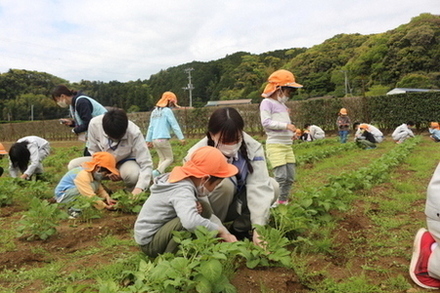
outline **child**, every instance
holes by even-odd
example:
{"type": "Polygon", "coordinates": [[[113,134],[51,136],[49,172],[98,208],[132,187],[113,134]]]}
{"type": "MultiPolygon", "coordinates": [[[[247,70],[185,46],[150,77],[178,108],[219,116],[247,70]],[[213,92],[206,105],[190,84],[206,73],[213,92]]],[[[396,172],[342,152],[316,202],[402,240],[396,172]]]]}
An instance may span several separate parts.
{"type": "Polygon", "coordinates": [[[172,148],[169,141],[171,137],[170,131],[173,130],[173,131],[180,141],[181,145],[185,144],[184,136],[171,108],[174,107],[179,107],[177,104],[177,96],[172,92],[163,92],[161,99],[157,103],[155,109],[151,112],[150,121],[146,137],[147,146],[152,147],[154,146],[159,157],[158,168],[152,171],[152,177],[154,178],[161,174],[173,163],[174,159],[172,148]]]}
{"type": "Polygon", "coordinates": [[[38,136],[28,136],[20,139],[12,145],[9,151],[10,164],[9,169],[10,176],[14,178],[18,177],[18,172],[22,172],[21,178],[27,180],[31,180],[32,175],[36,173],[36,179],[38,180],[43,171],[42,161],[50,154],[50,145],[48,141],[38,136]]]}
{"type": "Polygon", "coordinates": [[[404,123],[396,128],[392,134],[392,137],[395,142],[399,144],[403,142],[407,139],[411,137],[414,137],[414,134],[411,129],[412,128],[416,125],[415,124],[413,121],[409,121],[406,123],[404,123]]]}
{"type": "Polygon", "coordinates": [[[347,114],[347,112],[346,108],[341,108],[339,114],[338,112],[338,117],[336,123],[338,128],[340,140],[341,143],[346,143],[350,127],[351,121],[347,114]]]}
{"type": "Polygon", "coordinates": [[[314,140],[318,140],[326,138],[325,137],[325,133],[323,129],[318,126],[311,124],[305,124],[304,128],[308,131],[311,137],[312,141],[314,140]]]}
{"type": "Polygon", "coordinates": [[[173,239],[172,232],[184,230],[193,231],[199,226],[203,226],[212,231],[218,231],[218,236],[228,243],[238,241],[210,211],[206,210],[209,205],[205,204],[202,212],[203,216],[199,214],[197,206],[198,201],[206,202],[206,197],[223,179],[237,174],[238,170],[234,165],[228,164],[222,153],[214,147],[204,146],[194,151],[189,161],[185,162],[182,167],[175,167],[171,173],[166,173],[157,177],[150,189],[151,195],[144,204],[139,214],[134,227],[134,237],[143,252],[151,257],[168,252],[175,253],[179,245],[173,239]]]}
{"type": "Polygon", "coordinates": [[[291,122],[289,115],[289,111],[285,103],[288,101],[290,94],[303,86],[295,82],[295,77],[290,71],[284,70],[278,70],[271,74],[268,79],[268,83],[265,88],[262,95],[265,99],[260,103],[260,112],[261,122],[267,135],[266,148],[268,159],[274,169],[275,179],[279,184],[280,190],[280,194],[278,204],[287,204],[288,202],[290,191],[294,181],[295,169],[296,160],[292,148],[292,138],[296,128],[291,122]]]}
{"type": "Polygon", "coordinates": [[[312,142],[313,140],[312,135],[311,135],[309,130],[307,129],[305,129],[300,138],[301,138],[302,141],[312,142]]]}
{"type": "MultiPolygon", "coordinates": [[[[8,154],[4,147],[2,143],[0,143],[0,160],[2,160],[5,154],[6,155],[8,154]]],[[[4,170],[1,166],[0,169],[0,178],[4,172],[4,170]]]]}
{"type": "MultiPolygon", "coordinates": [[[[98,209],[106,209],[110,210],[114,209],[113,205],[117,202],[112,199],[102,186],[101,180],[110,174],[120,175],[116,167],[116,159],[112,154],[105,152],[97,152],[93,154],[91,161],[85,162],[79,167],[72,169],[65,174],[55,189],[55,200],[59,203],[68,203],[74,201],[76,197],[80,195],[90,197],[97,196],[104,199],[96,201],[95,206],[98,209]]],[[[72,218],[77,218],[80,214],[80,210],[71,208],[73,209],[69,209],[69,213],[72,218]]]]}
{"type": "Polygon", "coordinates": [[[440,241],[440,163],[436,169],[428,186],[427,191],[427,196],[425,208],[425,212],[428,231],[424,228],[419,229],[415,237],[413,252],[410,265],[409,272],[412,279],[416,284],[424,288],[431,289],[440,289],[440,248],[438,244],[440,241]]]}
{"type": "Polygon", "coordinates": [[[431,133],[430,137],[433,141],[438,142],[440,141],[440,128],[439,123],[435,122],[431,122],[429,130],[430,135],[431,133]]]}
{"type": "Polygon", "coordinates": [[[372,149],[376,148],[376,145],[377,141],[374,136],[370,129],[368,124],[364,124],[356,123],[355,122],[354,127],[356,131],[355,136],[355,141],[358,147],[365,149],[372,149]]]}
{"type": "Polygon", "coordinates": [[[295,132],[295,135],[293,136],[293,140],[301,140],[302,138],[303,133],[301,129],[299,128],[297,128],[295,132]]]}

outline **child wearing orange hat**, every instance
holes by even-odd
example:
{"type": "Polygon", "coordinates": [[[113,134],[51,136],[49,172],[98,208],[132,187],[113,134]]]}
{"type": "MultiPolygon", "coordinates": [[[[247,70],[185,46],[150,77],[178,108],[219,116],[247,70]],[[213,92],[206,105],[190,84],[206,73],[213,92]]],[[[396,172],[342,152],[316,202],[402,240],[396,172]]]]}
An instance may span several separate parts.
{"type": "Polygon", "coordinates": [[[267,84],[262,94],[263,100],[260,105],[260,116],[262,125],[264,128],[267,136],[266,145],[266,150],[267,156],[274,170],[275,180],[279,183],[280,193],[278,204],[287,204],[289,199],[290,191],[294,181],[295,169],[296,160],[292,148],[292,138],[296,130],[295,126],[290,119],[289,110],[285,104],[292,93],[303,86],[297,83],[293,74],[287,70],[282,69],[274,72],[269,76],[267,84]]]}
{"type": "Polygon", "coordinates": [[[346,108],[341,108],[338,114],[338,118],[337,118],[336,122],[338,129],[338,133],[340,138],[340,142],[342,143],[346,143],[349,132],[351,121],[348,115],[346,108]]]}
{"type": "Polygon", "coordinates": [[[198,149],[193,153],[190,160],[180,167],[175,167],[172,172],[163,174],[154,179],[154,183],[150,188],[151,194],[144,204],[139,214],[134,227],[134,237],[143,252],[151,257],[168,252],[176,252],[178,245],[173,239],[172,232],[184,230],[193,231],[199,226],[203,226],[212,231],[218,231],[218,236],[227,242],[234,242],[238,239],[227,230],[216,216],[212,214],[206,201],[206,197],[222,180],[238,173],[237,167],[228,163],[222,153],[217,148],[206,146],[198,149]],[[203,207],[202,215],[198,212],[197,202],[201,202],[203,207]]]}
{"type": "Polygon", "coordinates": [[[155,147],[156,150],[159,157],[158,167],[152,171],[152,178],[156,177],[161,174],[173,163],[174,159],[173,152],[169,140],[171,137],[171,129],[183,145],[185,144],[184,136],[171,108],[172,107],[179,107],[177,104],[177,96],[172,92],[168,91],[163,93],[161,98],[157,103],[155,109],[151,112],[150,120],[146,137],[146,142],[148,147],[155,147]]]}
{"type": "MultiPolygon", "coordinates": [[[[55,189],[55,200],[59,203],[68,203],[74,201],[76,197],[81,196],[93,197],[97,196],[103,199],[96,201],[95,206],[98,209],[104,209],[112,210],[116,201],[112,199],[102,185],[101,180],[110,174],[120,175],[116,167],[116,160],[114,156],[107,152],[97,152],[93,154],[91,161],[85,162],[79,167],[70,170],[64,175],[55,189]]],[[[70,208],[69,213],[72,218],[79,217],[81,213],[80,209],[70,208]]]]}
{"type": "Polygon", "coordinates": [[[428,128],[430,135],[431,133],[430,137],[433,141],[438,142],[440,141],[440,127],[438,122],[431,122],[430,125],[429,130],[428,128]]]}

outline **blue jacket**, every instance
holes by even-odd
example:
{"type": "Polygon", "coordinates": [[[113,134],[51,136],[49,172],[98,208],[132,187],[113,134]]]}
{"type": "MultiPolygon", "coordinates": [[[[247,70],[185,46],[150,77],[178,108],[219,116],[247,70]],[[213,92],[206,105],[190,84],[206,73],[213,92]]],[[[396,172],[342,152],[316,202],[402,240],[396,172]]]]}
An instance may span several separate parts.
{"type": "Polygon", "coordinates": [[[177,121],[172,111],[169,107],[156,107],[151,114],[150,121],[146,137],[146,142],[151,142],[156,139],[167,139],[171,138],[170,130],[174,130],[173,131],[179,140],[183,140],[184,138],[183,134],[177,121]]]}

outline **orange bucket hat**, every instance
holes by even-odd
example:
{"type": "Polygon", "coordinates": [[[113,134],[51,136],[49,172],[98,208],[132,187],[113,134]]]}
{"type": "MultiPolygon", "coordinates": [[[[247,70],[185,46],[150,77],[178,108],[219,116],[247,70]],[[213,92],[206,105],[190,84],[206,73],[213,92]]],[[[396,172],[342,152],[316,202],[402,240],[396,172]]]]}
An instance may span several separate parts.
{"type": "Polygon", "coordinates": [[[296,132],[296,135],[300,135],[298,136],[302,135],[302,130],[298,128],[297,128],[295,132],[296,132]]]}
{"type": "Polygon", "coordinates": [[[262,94],[262,97],[266,98],[273,94],[279,87],[301,88],[304,87],[300,84],[296,83],[295,77],[290,71],[282,69],[281,69],[274,72],[269,76],[268,81],[269,82],[266,86],[262,94]]]}
{"type": "Polygon", "coordinates": [[[8,154],[6,150],[5,149],[5,148],[1,142],[0,144],[0,155],[3,155],[8,154]]]}
{"type": "Polygon", "coordinates": [[[177,107],[179,107],[177,104],[177,98],[175,94],[172,92],[168,91],[163,93],[161,98],[156,104],[156,106],[161,107],[167,107],[169,102],[170,101],[174,103],[177,107]]]}
{"type": "Polygon", "coordinates": [[[168,181],[172,183],[180,181],[188,177],[193,176],[197,178],[201,178],[207,175],[209,175],[221,178],[225,178],[230,177],[238,173],[238,168],[231,164],[227,163],[226,159],[222,153],[216,148],[209,146],[205,146],[198,149],[192,154],[191,159],[182,166],[175,167],[170,174],[168,181]]]}
{"type": "Polygon", "coordinates": [[[347,115],[347,111],[346,108],[341,108],[339,113],[342,115],[347,115]]]}
{"type": "Polygon", "coordinates": [[[439,129],[440,127],[438,122],[431,122],[430,126],[431,124],[431,128],[434,128],[439,129]]]}
{"type": "Polygon", "coordinates": [[[97,152],[92,155],[92,160],[87,162],[84,162],[82,165],[86,171],[91,171],[98,165],[107,169],[112,173],[118,175],[119,175],[119,171],[116,168],[116,161],[115,157],[111,154],[107,152],[97,152]]]}

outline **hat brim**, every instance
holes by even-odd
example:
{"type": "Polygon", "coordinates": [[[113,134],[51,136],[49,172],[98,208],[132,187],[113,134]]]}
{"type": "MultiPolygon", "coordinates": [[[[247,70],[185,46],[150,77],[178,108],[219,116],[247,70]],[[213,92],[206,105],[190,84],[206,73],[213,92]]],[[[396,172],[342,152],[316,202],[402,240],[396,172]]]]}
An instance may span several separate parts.
{"type": "Polygon", "coordinates": [[[119,171],[116,168],[97,163],[93,161],[88,161],[90,162],[84,162],[82,165],[86,171],[91,172],[98,164],[101,168],[102,167],[107,169],[113,174],[119,175],[119,171]]]}
{"type": "Polygon", "coordinates": [[[3,155],[8,154],[5,150],[0,150],[0,155],[3,155]]]}
{"type": "Polygon", "coordinates": [[[225,169],[211,174],[207,174],[204,172],[202,172],[196,168],[188,167],[187,165],[174,167],[169,177],[168,181],[172,183],[180,181],[191,176],[198,178],[201,178],[208,175],[217,177],[222,178],[226,178],[234,176],[238,173],[238,169],[235,165],[227,164],[225,169]]]}
{"type": "Polygon", "coordinates": [[[294,83],[290,83],[285,85],[280,86],[283,87],[297,88],[301,88],[304,86],[295,82],[292,82],[294,83]]]}

